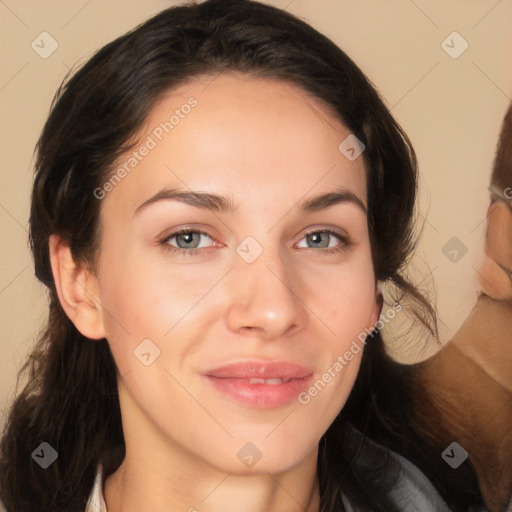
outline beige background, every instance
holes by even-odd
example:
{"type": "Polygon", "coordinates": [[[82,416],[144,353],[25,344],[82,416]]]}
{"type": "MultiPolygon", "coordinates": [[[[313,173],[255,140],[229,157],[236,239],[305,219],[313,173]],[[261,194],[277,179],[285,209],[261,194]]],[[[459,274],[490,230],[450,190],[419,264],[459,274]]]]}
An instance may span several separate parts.
{"type": "MultiPolygon", "coordinates": [[[[436,294],[443,343],[456,331],[475,303],[478,286],[476,270],[481,260],[488,197],[487,188],[500,125],[512,94],[512,1],[438,0],[361,0],[273,0],[268,2],[303,18],[330,37],[350,55],[376,85],[394,115],[410,136],[417,152],[422,175],[420,211],[427,220],[413,269],[424,284],[428,282],[436,294]],[[441,43],[456,30],[470,46],[455,60],[443,50],[441,43]],[[456,264],[442,253],[443,246],[455,235],[469,250],[456,264]]],[[[35,279],[27,243],[27,224],[32,173],[32,151],[44,122],[54,93],[69,68],[89,57],[96,49],[175,1],[91,0],[70,1],[0,0],[1,67],[0,72],[1,148],[0,219],[1,233],[0,308],[2,336],[0,344],[0,415],[4,414],[14,389],[16,374],[46,317],[45,291],[35,279]],[[58,43],[58,49],[44,60],[30,46],[42,32],[48,32],[58,43]]],[[[455,50],[461,47],[454,39],[455,50]]]]}

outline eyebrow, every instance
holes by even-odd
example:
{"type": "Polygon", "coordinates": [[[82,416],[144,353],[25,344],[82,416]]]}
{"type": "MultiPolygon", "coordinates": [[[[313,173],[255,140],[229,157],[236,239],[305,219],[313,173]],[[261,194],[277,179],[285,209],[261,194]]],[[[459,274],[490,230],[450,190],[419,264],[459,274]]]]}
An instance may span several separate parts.
{"type": "MultiPolygon", "coordinates": [[[[239,214],[239,203],[234,200],[231,196],[224,196],[212,193],[197,191],[187,191],[171,188],[163,188],[156,193],[136,208],[135,215],[139,215],[143,210],[157,202],[175,200],[198,208],[205,209],[220,213],[239,214]]],[[[367,208],[361,199],[355,194],[349,190],[343,187],[339,187],[330,192],[324,193],[301,201],[292,209],[301,214],[316,212],[330,207],[334,205],[343,203],[354,204],[367,214],[367,208]]]]}

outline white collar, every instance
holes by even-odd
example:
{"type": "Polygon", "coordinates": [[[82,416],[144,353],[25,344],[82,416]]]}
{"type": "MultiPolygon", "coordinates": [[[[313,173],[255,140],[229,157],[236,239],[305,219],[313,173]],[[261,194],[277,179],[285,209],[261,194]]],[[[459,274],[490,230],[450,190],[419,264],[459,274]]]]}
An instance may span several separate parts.
{"type": "Polygon", "coordinates": [[[107,512],[106,504],[104,499],[103,492],[103,487],[102,468],[100,464],[97,472],[93,488],[91,493],[86,507],[85,512],[107,512]]]}

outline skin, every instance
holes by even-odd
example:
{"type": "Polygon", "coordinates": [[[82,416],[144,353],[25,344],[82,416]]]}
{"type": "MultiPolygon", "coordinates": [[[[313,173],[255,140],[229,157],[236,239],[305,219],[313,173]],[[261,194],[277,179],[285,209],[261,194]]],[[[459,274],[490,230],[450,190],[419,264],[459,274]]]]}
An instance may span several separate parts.
{"type": "Polygon", "coordinates": [[[51,240],[52,266],[61,303],[74,324],[86,337],[107,339],[119,370],[119,391],[127,453],[121,467],[106,480],[104,491],[109,512],[155,511],[318,511],[319,499],[316,465],[319,440],[342,408],[353,385],[360,363],[361,351],[305,406],[295,399],[280,407],[260,408],[242,404],[216,390],[202,375],[204,370],[249,359],[289,361],[313,369],[315,382],[366,328],[373,329],[382,306],[373,271],[366,213],[354,203],[345,201],[312,213],[299,213],[296,207],[302,201],[344,186],[367,205],[366,184],[363,157],[350,162],[337,148],[350,133],[318,100],[282,81],[223,73],[215,79],[196,79],[172,92],[157,104],[147,120],[141,140],[192,96],[199,102],[101,202],[102,240],[94,274],[74,264],[68,248],[54,235],[51,240]],[[230,196],[238,205],[239,213],[217,212],[172,200],[157,201],[135,213],[137,208],[165,186],[230,196]],[[177,248],[178,238],[160,241],[182,226],[204,231],[197,254],[173,254],[165,246],[177,248]],[[141,341],[148,338],[160,349],[160,356],[147,367],[132,354],[141,341]],[[248,235],[255,239],[264,252],[249,265],[235,250],[248,235]],[[263,454],[252,468],[245,467],[236,454],[249,441],[263,454]],[[345,251],[328,253],[326,249],[345,246],[342,240],[323,232],[329,228],[351,239],[345,251]],[[305,235],[313,228],[324,233],[319,241],[305,235]]]}

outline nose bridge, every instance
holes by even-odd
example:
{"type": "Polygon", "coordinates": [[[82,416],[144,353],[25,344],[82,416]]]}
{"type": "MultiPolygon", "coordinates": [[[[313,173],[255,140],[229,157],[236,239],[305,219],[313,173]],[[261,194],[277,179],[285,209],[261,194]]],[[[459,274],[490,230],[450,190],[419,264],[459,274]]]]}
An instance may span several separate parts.
{"type": "Polygon", "coordinates": [[[299,298],[297,288],[300,283],[292,276],[292,271],[283,259],[279,249],[272,249],[266,248],[250,263],[244,257],[243,250],[252,249],[249,241],[246,247],[243,242],[239,247],[243,251],[237,257],[231,276],[231,300],[228,315],[228,323],[231,329],[238,332],[247,331],[255,332],[267,339],[276,338],[304,326],[307,320],[306,311],[302,302],[299,298]]]}

